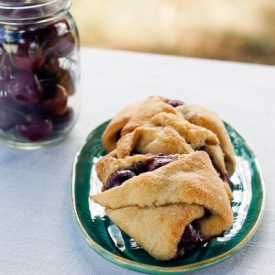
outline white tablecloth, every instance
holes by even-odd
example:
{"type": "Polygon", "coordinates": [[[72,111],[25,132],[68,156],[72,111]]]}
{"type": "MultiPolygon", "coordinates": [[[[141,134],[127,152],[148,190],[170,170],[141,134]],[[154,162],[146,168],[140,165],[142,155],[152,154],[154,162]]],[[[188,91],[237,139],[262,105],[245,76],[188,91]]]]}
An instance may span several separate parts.
{"type": "Polygon", "coordinates": [[[266,184],[267,197],[265,214],[261,225],[255,235],[241,251],[228,260],[193,274],[275,274],[275,183],[274,179],[275,165],[274,159],[275,149],[275,68],[271,66],[256,65],[168,56],[82,48],[81,53],[81,63],[83,102],[80,117],[74,129],[66,140],[57,146],[42,150],[28,151],[10,148],[0,143],[0,274],[135,274],[141,274],[134,271],[129,271],[106,260],[91,249],[82,236],[73,218],[70,198],[71,170],[74,157],[78,147],[91,130],[111,117],[125,105],[133,101],[146,99],[150,95],[161,95],[173,99],[179,99],[189,103],[199,103],[215,110],[250,142],[261,164],[266,184]]]}

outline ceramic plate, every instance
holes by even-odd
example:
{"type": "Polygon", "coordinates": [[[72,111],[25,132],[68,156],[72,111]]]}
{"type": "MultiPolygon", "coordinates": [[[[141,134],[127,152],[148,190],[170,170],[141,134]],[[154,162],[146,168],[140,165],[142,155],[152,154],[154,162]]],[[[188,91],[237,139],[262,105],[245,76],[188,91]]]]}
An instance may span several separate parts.
{"type": "Polygon", "coordinates": [[[75,157],[72,174],[72,202],[73,212],[78,226],[81,232],[88,243],[95,251],[108,260],[123,267],[137,271],[155,274],[181,274],[200,269],[222,261],[234,255],[245,245],[255,232],[262,218],[265,199],[265,193],[264,184],[260,167],[258,161],[247,142],[242,138],[240,134],[229,125],[225,123],[226,128],[229,134],[235,149],[237,165],[236,170],[232,178],[234,199],[231,204],[234,215],[234,223],[231,229],[227,231],[223,237],[219,237],[212,240],[195,252],[185,255],[185,257],[165,262],[161,262],[157,261],[141,248],[136,245],[134,241],[113,224],[105,214],[103,208],[89,200],[90,195],[100,192],[102,183],[98,180],[95,171],[95,164],[99,158],[106,154],[102,146],[101,139],[102,133],[110,121],[107,121],[91,132],[82,144],[75,157]]]}

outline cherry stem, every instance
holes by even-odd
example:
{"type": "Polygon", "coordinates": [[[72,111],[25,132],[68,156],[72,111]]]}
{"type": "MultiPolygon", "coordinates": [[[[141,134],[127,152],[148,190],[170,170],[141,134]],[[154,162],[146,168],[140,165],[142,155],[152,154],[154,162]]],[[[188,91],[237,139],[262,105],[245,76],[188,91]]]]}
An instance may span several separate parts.
{"type": "Polygon", "coordinates": [[[9,107],[5,107],[8,109],[12,111],[17,113],[26,119],[27,122],[30,122],[31,121],[31,117],[27,115],[26,115],[23,113],[15,109],[9,107]]]}
{"type": "Polygon", "coordinates": [[[46,79],[48,78],[44,79],[39,79],[39,83],[40,82],[52,81],[52,79],[50,78],[46,79]]]}
{"type": "Polygon", "coordinates": [[[0,68],[2,68],[4,64],[4,62],[6,58],[6,54],[5,53],[2,57],[0,65],[0,68]]]}

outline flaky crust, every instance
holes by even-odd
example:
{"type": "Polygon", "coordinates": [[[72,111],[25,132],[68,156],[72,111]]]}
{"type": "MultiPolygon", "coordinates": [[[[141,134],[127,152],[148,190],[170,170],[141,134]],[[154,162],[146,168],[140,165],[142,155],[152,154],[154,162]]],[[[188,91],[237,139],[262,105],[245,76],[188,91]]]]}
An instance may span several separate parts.
{"type": "Polygon", "coordinates": [[[230,228],[233,222],[233,216],[229,201],[234,197],[227,181],[227,175],[231,176],[235,168],[234,150],[224,124],[215,112],[199,105],[191,104],[186,104],[178,106],[180,102],[172,101],[160,96],[151,96],[145,101],[128,105],[116,115],[106,128],[102,138],[103,146],[109,153],[98,161],[96,169],[99,178],[103,184],[102,193],[90,196],[94,201],[104,207],[110,219],[149,253],[158,260],[169,260],[177,257],[178,244],[187,225],[196,220],[199,225],[200,233],[204,240],[208,240],[223,233],[230,228]],[[118,171],[125,169],[131,170],[137,161],[142,161],[147,165],[156,154],[168,155],[175,160],[151,172],[144,172],[125,181],[119,186],[108,190],[120,173],[114,174],[118,171]]]}
{"type": "Polygon", "coordinates": [[[194,219],[198,219],[202,217],[205,212],[202,206],[191,204],[180,204],[166,205],[158,207],[154,206],[141,208],[137,206],[131,206],[113,210],[107,207],[106,212],[110,219],[122,229],[126,233],[130,236],[134,236],[134,239],[137,245],[141,246],[158,260],[169,260],[175,258],[177,255],[177,244],[178,244],[186,226],[191,223],[194,219]]]}
{"type": "Polygon", "coordinates": [[[141,126],[145,125],[150,124],[151,119],[156,115],[161,112],[176,114],[177,112],[175,108],[170,105],[166,103],[167,99],[163,97],[159,96],[151,96],[146,100],[145,100],[141,106],[136,111],[131,117],[127,123],[123,128],[121,132],[121,136],[123,136],[131,132],[138,127],[141,126]]]}
{"type": "Polygon", "coordinates": [[[228,197],[223,182],[219,177],[216,172],[207,153],[201,151],[179,156],[177,160],[166,165],[151,172],[146,172],[125,181],[121,186],[110,189],[102,193],[90,197],[96,202],[106,208],[106,212],[115,223],[133,238],[154,257],[161,260],[169,260],[176,256],[176,250],[180,237],[188,223],[194,219],[198,219],[202,235],[206,240],[219,235],[232,226],[233,218],[228,197]],[[169,244],[166,251],[164,247],[168,244],[164,242],[158,246],[156,245],[160,240],[158,234],[153,234],[154,228],[159,228],[168,234],[169,244]],[[202,209],[208,209],[211,214],[203,217],[202,209]],[[174,217],[164,221],[164,216],[169,213],[174,217]],[[149,221],[153,216],[156,217],[153,224],[149,221]],[[132,224],[130,217],[137,217],[132,224]],[[138,226],[138,220],[143,224],[138,226]],[[180,214],[183,217],[175,217],[180,214]],[[151,224],[152,227],[146,228],[151,224]]]}
{"type": "MultiPolygon", "coordinates": [[[[132,166],[138,161],[144,161],[144,162],[151,158],[154,155],[150,154],[142,155],[140,154],[128,157],[123,158],[119,158],[118,159],[116,150],[114,150],[100,159],[96,164],[96,169],[98,177],[103,184],[104,187],[112,174],[119,170],[126,169],[132,166]]],[[[171,156],[171,158],[175,158],[175,159],[179,157],[178,155],[173,155],[175,156],[171,156]]]]}
{"type": "Polygon", "coordinates": [[[127,123],[133,115],[139,108],[142,104],[144,102],[135,102],[130,104],[125,107],[114,117],[105,130],[102,137],[102,142],[105,149],[109,152],[115,149],[116,147],[116,143],[120,137],[120,133],[123,128],[127,123]]]}
{"type": "Polygon", "coordinates": [[[116,143],[120,137],[132,131],[139,126],[146,125],[151,118],[156,114],[160,112],[176,113],[175,108],[165,103],[166,99],[162,97],[158,96],[152,96],[143,102],[139,102],[133,103],[128,105],[119,112],[112,120],[107,127],[103,134],[102,138],[102,142],[105,149],[109,152],[116,148],[116,143]]]}
{"type": "Polygon", "coordinates": [[[224,155],[220,147],[218,138],[213,132],[202,127],[192,124],[183,118],[173,114],[163,112],[154,116],[150,121],[151,127],[145,126],[138,127],[132,132],[119,139],[116,150],[118,158],[124,158],[131,155],[132,152],[137,152],[143,154],[149,153],[156,154],[162,153],[166,155],[171,154],[187,154],[199,149],[207,152],[215,165],[221,173],[225,174],[227,173],[224,159],[224,155]]]}
{"type": "Polygon", "coordinates": [[[228,135],[225,127],[223,123],[216,112],[205,107],[197,104],[186,104],[175,108],[182,114],[185,119],[194,124],[208,129],[217,135],[220,143],[220,146],[224,154],[225,162],[228,173],[231,177],[234,172],[236,164],[235,159],[233,146],[228,135]]]}
{"type": "Polygon", "coordinates": [[[189,153],[199,149],[211,153],[211,157],[215,166],[223,173],[231,176],[235,169],[235,163],[234,150],[224,124],[215,112],[200,105],[192,104],[186,104],[176,107],[171,106],[166,98],[159,96],[150,96],[147,100],[132,107],[128,106],[124,109],[115,117],[107,127],[103,135],[102,141],[105,149],[109,152],[117,148],[118,156],[122,158],[129,155],[129,150],[133,151],[134,149],[139,153],[164,153],[162,154],[189,153]]]}
{"type": "MultiPolygon", "coordinates": [[[[123,158],[119,158],[117,152],[117,150],[114,150],[100,159],[96,164],[96,169],[98,177],[102,183],[103,184],[102,191],[106,191],[106,185],[108,181],[112,174],[118,171],[123,169],[127,169],[133,166],[137,161],[141,161],[145,162],[152,158],[154,158],[154,155],[150,153],[133,155],[134,156],[126,156],[123,158]]],[[[223,184],[227,194],[228,197],[231,201],[233,198],[233,194],[228,182],[224,181],[223,180],[223,184]]],[[[172,159],[177,160],[177,159],[185,157],[185,155],[177,154],[166,154],[172,159]]],[[[215,148],[215,146],[212,147],[215,148]]]]}

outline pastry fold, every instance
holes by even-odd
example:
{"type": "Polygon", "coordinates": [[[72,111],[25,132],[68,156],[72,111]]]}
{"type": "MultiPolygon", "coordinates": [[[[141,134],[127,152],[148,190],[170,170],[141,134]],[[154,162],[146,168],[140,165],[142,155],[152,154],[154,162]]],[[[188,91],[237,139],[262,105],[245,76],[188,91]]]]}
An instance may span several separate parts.
{"type": "Polygon", "coordinates": [[[142,104],[142,102],[135,102],[128,105],[121,110],[112,120],[109,124],[104,133],[102,137],[102,142],[105,149],[109,152],[115,149],[116,147],[116,143],[120,137],[122,128],[124,127],[133,115],[138,109],[142,104]]]}
{"type": "MultiPolygon", "coordinates": [[[[218,236],[231,227],[233,220],[233,215],[230,206],[230,202],[224,187],[224,183],[219,177],[211,162],[208,154],[202,151],[198,151],[183,155],[176,155],[174,161],[153,171],[142,173],[127,180],[118,186],[96,195],[90,196],[94,201],[104,207],[110,219],[131,237],[150,254],[158,260],[169,260],[177,256],[177,248],[181,237],[187,225],[192,221],[197,220],[199,224],[201,236],[206,240],[218,236]]],[[[129,167],[133,162],[132,158],[149,158],[146,155],[129,157],[122,160],[114,158],[115,152],[112,152],[101,164],[96,167],[98,171],[108,163],[118,163],[112,173],[122,168],[129,167]]],[[[104,178],[104,171],[100,176],[102,180],[106,182],[111,173],[104,178]]]]}
{"type": "Polygon", "coordinates": [[[131,132],[136,128],[140,126],[148,124],[152,117],[160,112],[164,112],[176,114],[178,112],[172,106],[166,103],[166,98],[159,96],[152,96],[143,102],[139,102],[133,103],[128,105],[119,112],[112,120],[107,127],[103,134],[102,138],[102,142],[105,149],[109,152],[116,148],[116,143],[120,137],[125,135],[131,132]]]}
{"type": "Polygon", "coordinates": [[[132,152],[137,152],[143,154],[149,153],[156,154],[160,153],[167,154],[187,154],[199,149],[209,152],[214,164],[220,172],[227,173],[224,161],[224,156],[220,147],[218,138],[214,133],[202,127],[190,123],[185,119],[173,114],[163,112],[154,116],[150,121],[151,127],[142,126],[137,128],[132,132],[122,137],[117,143],[117,154],[118,158],[123,158],[131,155],[132,152]]]}
{"type": "Polygon", "coordinates": [[[234,154],[234,149],[225,127],[223,123],[216,112],[205,107],[197,104],[184,104],[175,108],[183,115],[183,117],[191,123],[205,128],[211,131],[216,134],[219,140],[220,146],[224,155],[225,162],[229,177],[233,174],[236,166],[234,154]]]}
{"type": "Polygon", "coordinates": [[[193,152],[198,149],[206,151],[212,159],[215,167],[223,174],[233,175],[235,168],[235,163],[234,150],[225,127],[218,115],[213,111],[200,105],[192,104],[185,104],[174,107],[169,104],[169,100],[160,96],[152,96],[143,102],[135,105],[129,105],[118,114],[110,123],[103,134],[102,140],[104,148],[109,152],[117,148],[118,157],[121,158],[130,155],[129,151],[134,151],[138,153],[147,153],[180,154],[193,152]]]}
{"type": "Polygon", "coordinates": [[[197,205],[192,205],[181,203],[183,204],[175,204],[156,207],[156,206],[141,208],[137,206],[131,206],[118,209],[113,209],[107,208],[106,212],[110,219],[116,224],[125,232],[130,236],[133,237],[137,245],[142,247],[156,259],[161,261],[173,259],[178,255],[177,246],[185,228],[189,224],[195,219],[201,218],[204,214],[204,207],[197,205]]]}

